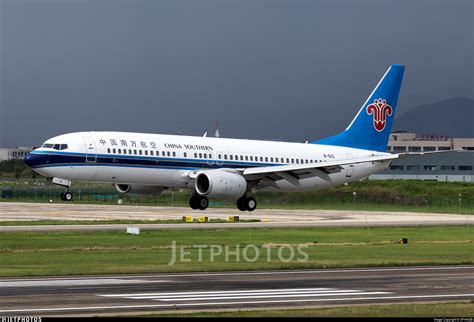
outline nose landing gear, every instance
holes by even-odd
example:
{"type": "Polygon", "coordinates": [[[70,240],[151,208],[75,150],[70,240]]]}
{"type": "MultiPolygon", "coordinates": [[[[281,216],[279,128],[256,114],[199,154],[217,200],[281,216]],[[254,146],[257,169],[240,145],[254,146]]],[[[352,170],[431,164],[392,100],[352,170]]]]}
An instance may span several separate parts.
{"type": "Polygon", "coordinates": [[[64,192],[62,192],[61,195],[61,200],[66,201],[71,201],[73,198],[73,194],[68,191],[64,192]]]}

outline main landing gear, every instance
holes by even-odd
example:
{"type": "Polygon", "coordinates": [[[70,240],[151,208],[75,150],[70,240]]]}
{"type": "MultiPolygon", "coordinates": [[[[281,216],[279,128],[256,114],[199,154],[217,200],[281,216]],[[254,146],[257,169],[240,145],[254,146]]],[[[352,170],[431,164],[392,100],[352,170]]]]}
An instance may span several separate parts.
{"type": "Polygon", "coordinates": [[[190,198],[189,203],[190,207],[195,210],[199,209],[200,210],[204,210],[208,208],[209,202],[207,197],[198,195],[197,193],[190,198]]]}
{"type": "Polygon", "coordinates": [[[244,194],[244,196],[238,199],[237,202],[237,208],[241,211],[252,211],[256,209],[257,205],[256,199],[252,197],[246,197],[244,194]]]}
{"type": "Polygon", "coordinates": [[[73,194],[68,191],[64,192],[62,192],[61,195],[61,200],[66,201],[71,201],[73,198],[73,194]]]}
{"type": "MultiPolygon", "coordinates": [[[[197,210],[197,209],[202,210],[203,210],[207,209],[209,205],[209,201],[207,197],[199,195],[200,194],[195,193],[190,199],[189,201],[189,205],[192,209],[197,210]]],[[[237,200],[237,208],[241,211],[252,211],[256,209],[257,205],[255,198],[251,197],[243,196],[237,200]]]]}

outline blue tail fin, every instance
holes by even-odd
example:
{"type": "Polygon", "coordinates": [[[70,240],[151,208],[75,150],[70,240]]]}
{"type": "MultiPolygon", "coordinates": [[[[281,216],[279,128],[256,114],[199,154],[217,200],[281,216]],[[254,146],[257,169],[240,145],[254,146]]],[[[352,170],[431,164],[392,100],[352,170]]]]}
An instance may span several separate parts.
{"type": "Polygon", "coordinates": [[[314,144],[319,144],[340,146],[377,151],[381,151],[385,152],[387,147],[389,136],[396,110],[397,103],[405,67],[401,65],[391,65],[386,72],[355,117],[346,129],[342,132],[334,136],[312,142],[314,144]]]}

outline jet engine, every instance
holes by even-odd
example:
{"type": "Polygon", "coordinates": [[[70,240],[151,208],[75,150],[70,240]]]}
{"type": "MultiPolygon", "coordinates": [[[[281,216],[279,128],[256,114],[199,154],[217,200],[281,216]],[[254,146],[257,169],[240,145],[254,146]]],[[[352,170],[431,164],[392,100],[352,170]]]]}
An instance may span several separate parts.
{"type": "Polygon", "coordinates": [[[246,179],[240,174],[219,170],[212,170],[198,173],[195,182],[195,189],[199,195],[213,197],[241,197],[246,193],[247,187],[246,179]]]}

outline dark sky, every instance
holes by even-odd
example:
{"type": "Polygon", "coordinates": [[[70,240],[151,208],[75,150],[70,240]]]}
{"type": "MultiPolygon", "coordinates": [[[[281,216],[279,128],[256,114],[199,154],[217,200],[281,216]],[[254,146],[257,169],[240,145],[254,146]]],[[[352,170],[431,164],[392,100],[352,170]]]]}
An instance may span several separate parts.
{"type": "Polygon", "coordinates": [[[183,134],[202,135],[205,130],[213,134],[216,120],[220,122],[222,136],[227,137],[300,141],[321,138],[344,129],[390,64],[397,63],[407,66],[397,113],[402,113],[416,106],[458,96],[473,98],[473,0],[347,1],[229,1],[173,0],[169,1],[61,0],[0,0],[0,146],[36,145],[57,134],[83,130],[115,130],[177,134],[180,127],[183,134]]]}

